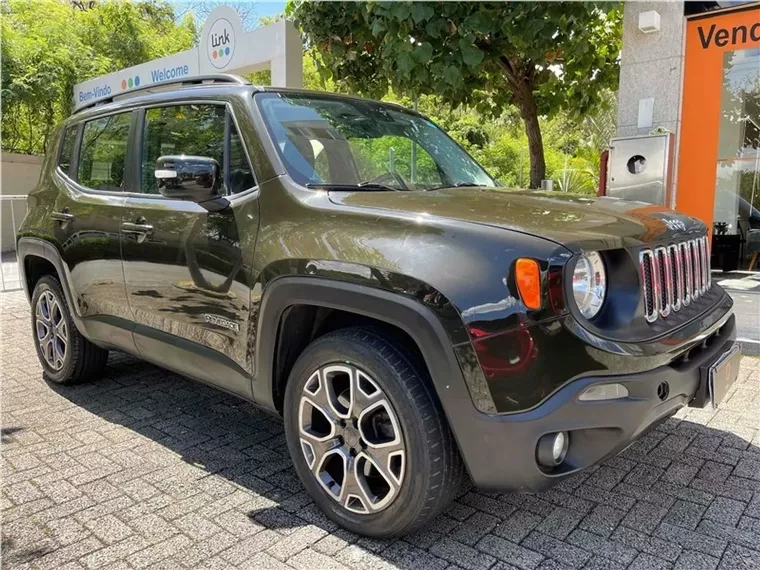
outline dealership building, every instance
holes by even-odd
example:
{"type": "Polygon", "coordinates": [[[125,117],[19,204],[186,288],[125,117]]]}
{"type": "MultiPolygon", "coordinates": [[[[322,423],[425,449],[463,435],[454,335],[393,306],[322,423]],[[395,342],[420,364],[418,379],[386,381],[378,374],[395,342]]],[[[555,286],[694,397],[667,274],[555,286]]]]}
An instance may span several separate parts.
{"type": "Polygon", "coordinates": [[[732,270],[758,270],[760,245],[760,2],[626,2],[625,7],[616,139],[611,144],[607,184],[608,194],[630,197],[667,205],[704,220],[712,234],[713,268],[732,270]]]}

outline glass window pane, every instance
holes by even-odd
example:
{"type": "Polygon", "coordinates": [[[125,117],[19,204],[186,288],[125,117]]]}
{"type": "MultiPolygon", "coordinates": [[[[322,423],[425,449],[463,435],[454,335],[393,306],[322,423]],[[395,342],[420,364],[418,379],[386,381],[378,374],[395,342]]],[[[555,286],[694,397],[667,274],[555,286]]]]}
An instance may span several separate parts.
{"type": "Polygon", "coordinates": [[[124,191],[125,167],[128,139],[131,120],[131,112],[109,116],[89,121],[84,126],[78,168],[78,183],[93,189],[115,191],[124,191]]]}
{"type": "Polygon", "coordinates": [[[760,48],[726,52],[724,56],[719,141],[713,227],[714,231],[713,245],[714,261],[722,270],[745,269],[755,252],[760,251],[760,48]]]}
{"type": "Polygon", "coordinates": [[[73,154],[77,130],[77,126],[72,126],[67,128],[63,136],[59,157],[58,164],[62,171],[68,174],[71,165],[73,154]]]}
{"type": "Polygon", "coordinates": [[[223,164],[225,117],[225,107],[218,105],[199,105],[189,104],[147,109],[145,115],[144,141],[141,160],[142,182],[141,187],[143,193],[158,194],[157,182],[154,173],[156,162],[160,157],[178,155],[198,156],[211,158],[219,162],[220,178],[224,181],[223,164]]]}
{"type": "Polygon", "coordinates": [[[231,122],[230,129],[231,138],[230,143],[229,174],[229,194],[236,194],[242,192],[255,186],[255,182],[254,175],[243,146],[243,142],[233,122],[231,122]]]}
{"type": "Polygon", "coordinates": [[[258,93],[255,98],[289,175],[299,184],[359,185],[371,190],[373,184],[405,190],[427,190],[443,186],[461,186],[472,185],[495,186],[495,181],[454,141],[427,119],[393,105],[332,96],[258,93]]]}

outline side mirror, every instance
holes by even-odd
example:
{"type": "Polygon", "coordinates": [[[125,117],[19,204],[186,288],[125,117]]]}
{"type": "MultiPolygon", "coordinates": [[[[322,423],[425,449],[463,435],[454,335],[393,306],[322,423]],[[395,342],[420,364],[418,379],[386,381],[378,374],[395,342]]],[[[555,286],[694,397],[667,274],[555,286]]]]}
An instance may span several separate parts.
{"type": "Polygon", "coordinates": [[[193,201],[199,203],[219,198],[219,179],[220,167],[217,161],[209,157],[178,155],[176,156],[162,156],[157,160],[154,174],[158,182],[158,190],[165,197],[176,199],[193,201]]]}

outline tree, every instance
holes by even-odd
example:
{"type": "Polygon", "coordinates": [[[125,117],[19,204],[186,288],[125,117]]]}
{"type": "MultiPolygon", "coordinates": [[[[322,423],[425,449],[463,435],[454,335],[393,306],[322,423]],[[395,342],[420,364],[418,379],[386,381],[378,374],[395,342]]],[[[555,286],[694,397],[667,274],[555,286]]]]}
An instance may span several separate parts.
{"type": "Polygon", "coordinates": [[[570,116],[582,116],[599,105],[602,91],[617,86],[621,15],[620,4],[595,2],[450,2],[436,3],[414,2],[305,2],[291,0],[286,11],[296,17],[324,74],[333,78],[339,88],[381,98],[389,88],[409,94],[438,94],[448,105],[473,104],[483,116],[498,117],[511,104],[517,108],[524,125],[530,153],[530,186],[536,188],[545,175],[546,167],[539,116],[552,116],[561,110],[570,116]]]}
{"type": "Polygon", "coordinates": [[[61,2],[57,0],[9,0],[1,4],[0,40],[2,51],[2,149],[17,152],[44,154],[53,127],[71,113],[73,105],[73,88],[76,83],[189,48],[196,42],[195,21],[189,13],[177,24],[172,6],[166,2],[156,1],[87,3],[84,10],[79,4],[61,2]]]}

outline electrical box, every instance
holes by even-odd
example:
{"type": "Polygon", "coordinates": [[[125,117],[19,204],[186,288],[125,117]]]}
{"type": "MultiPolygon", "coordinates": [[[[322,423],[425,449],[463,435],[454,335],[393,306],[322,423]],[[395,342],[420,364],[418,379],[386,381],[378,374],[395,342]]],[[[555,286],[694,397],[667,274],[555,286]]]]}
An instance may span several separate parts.
{"type": "Polygon", "coordinates": [[[672,190],[672,181],[674,138],[670,132],[662,134],[616,138],[611,140],[608,159],[606,195],[628,200],[640,201],[675,208],[675,194],[672,190]]]}

